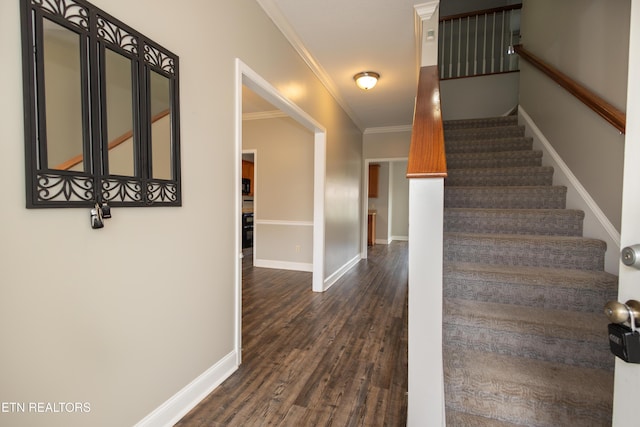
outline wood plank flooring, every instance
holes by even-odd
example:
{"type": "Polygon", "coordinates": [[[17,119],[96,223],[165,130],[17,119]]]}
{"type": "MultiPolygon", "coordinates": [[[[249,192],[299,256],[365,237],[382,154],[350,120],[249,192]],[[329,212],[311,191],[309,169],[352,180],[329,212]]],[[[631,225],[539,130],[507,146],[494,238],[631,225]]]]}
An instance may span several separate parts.
{"type": "Polygon", "coordinates": [[[243,264],[243,362],[239,369],[178,423],[178,427],[260,426],[406,426],[407,388],[407,242],[394,242],[389,245],[377,245],[369,248],[369,258],[360,262],[325,293],[312,293],[310,273],[276,270],[250,267],[250,255],[243,264]]]}

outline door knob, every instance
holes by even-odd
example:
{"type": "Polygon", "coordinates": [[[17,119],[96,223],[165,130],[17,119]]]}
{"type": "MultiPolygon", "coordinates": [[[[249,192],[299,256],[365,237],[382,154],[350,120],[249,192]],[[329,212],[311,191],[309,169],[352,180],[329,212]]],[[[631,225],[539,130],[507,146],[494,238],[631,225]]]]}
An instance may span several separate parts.
{"type": "Polygon", "coordinates": [[[621,252],[621,257],[623,264],[635,268],[640,269],[640,245],[637,244],[623,248],[621,252]]]}
{"type": "Polygon", "coordinates": [[[615,301],[609,301],[604,308],[604,312],[611,322],[620,324],[629,321],[630,323],[632,318],[634,322],[632,329],[640,325],[640,302],[633,300],[628,300],[625,304],[615,301]]]}

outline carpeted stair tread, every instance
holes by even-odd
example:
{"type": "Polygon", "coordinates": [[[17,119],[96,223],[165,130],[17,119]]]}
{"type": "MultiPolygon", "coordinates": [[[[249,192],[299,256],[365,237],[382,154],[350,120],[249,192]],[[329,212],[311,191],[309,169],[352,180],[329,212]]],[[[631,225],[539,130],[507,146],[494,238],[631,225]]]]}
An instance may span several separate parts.
{"type": "Polygon", "coordinates": [[[467,140],[490,139],[501,138],[520,137],[524,137],[525,133],[524,126],[518,125],[511,125],[507,126],[501,126],[477,128],[453,129],[448,129],[444,130],[444,136],[445,140],[467,140]]]}
{"type": "Polygon", "coordinates": [[[516,151],[525,151],[532,150],[533,144],[533,138],[517,136],[515,137],[492,138],[482,139],[456,140],[449,140],[445,139],[445,147],[446,155],[457,153],[470,153],[493,152],[516,151]]]}
{"type": "Polygon", "coordinates": [[[460,208],[480,208],[519,209],[539,208],[544,209],[564,209],[566,205],[566,196],[567,188],[563,186],[520,186],[506,187],[484,186],[445,186],[445,194],[444,203],[445,207],[460,208]]]}
{"type": "Polygon", "coordinates": [[[608,350],[607,319],[601,312],[606,301],[617,299],[617,277],[604,271],[605,242],[583,237],[583,211],[566,209],[567,187],[552,185],[553,169],[543,165],[541,152],[533,150],[533,138],[524,136],[524,126],[517,126],[517,117],[513,117],[446,121],[444,127],[448,172],[445,182],[443,294],[444,302],[443,331],[446,411],[448,425],[469,427],[558,426],[602,426],[611,424],[614,356],[608,350]]]}
{"type": "Polygon", "coordinates": [[[449,298],[444,298],[444,340],[449,346],[493,352],[594,368],[613,369],[614,357],[609,350],[607,336],[607,318],[601,313],[594,313],[521,306],[517,305],[449,298]]]}
{"type": "Polygon", "coordinates": [[[496,265],[517,265],[543,267],[570,268],[592,270],[604,270],[604,254],[606,250],[606,243],[600,240],[573,236],[552,236],[489,234],[446,232],[444,236],[444,259],[447,261],[481,263],[496,265]]]}
{"type": "Polygon", "coordinates": [[[547,166],[535,166],[533,167],[474,168],[472,169],[454,169],[448,171],[448,175],[445,181],[445,186],[544,186],[552,184],[553,174],[553,167],[547,166]]]}
{"type": "Polygon", "coordinates": [[[605,302],[617,298],[618,277],[604,271],[516,266],[488,265],[458,262],[445,262],[444,267],[444,297],[513,304],[556,309],[565,309],[570,306],[573,310],[591,312],[601,314],[605,302]]]}
{"type": "Polygon", "coordinates": [[[529,426],[569,427],[576,426],[605,426],[611,423],[613,385],[613,373],[607,370],[579,367],[551,362],[449,347],[444,348],[446,356],[444,365],[445,391],[447,409],[529,426]]]}
{"type": "Polygon", "coordinates": [[[446,410],[446,423],[447,427],[522,427],[522,424],[517,424],[505,422],[490,418],[475,415],[451,410],[446,410]]]}
{"type": "Polygon", "coordinates": [[[509,125],[518,125],[518,117],[514,114],[509,116],[502,116],[485,118],[467,119],[447,120],[443,122],[443,128],[447,130],[450,129],[473,128],[490,127],[509,125]]]}
{"type": "Polygon", "coordinates": [[[582,236],[584,212],[579,210],[561,209],[499,209],[465,208],[444,208],[444,231],[449,232],[521,234],[582,236]]]}
{"type": "Polygon", "coordinates": [[[508,167],[535,166],[541,166],[542,158],[542,152],[530,150],[519,150],[517,151],[501,151],[479,152],[464,152],[448,154],[446,159],[448,170],[466,168],[485,168],[508,167]]]}

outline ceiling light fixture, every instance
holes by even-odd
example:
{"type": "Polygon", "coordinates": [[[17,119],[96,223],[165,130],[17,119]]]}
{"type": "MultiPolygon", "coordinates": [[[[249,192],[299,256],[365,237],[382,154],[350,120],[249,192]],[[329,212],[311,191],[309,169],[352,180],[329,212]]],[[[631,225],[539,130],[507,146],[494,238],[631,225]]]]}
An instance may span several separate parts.
{"type": "Polygon", "coordinates": [[[357,73],[354,77],[355,82],[358,87],[364,90],[369,90],[376,86],[377,82],[380,77],[380,74],[375,72],[369,71],[357,73]]]}

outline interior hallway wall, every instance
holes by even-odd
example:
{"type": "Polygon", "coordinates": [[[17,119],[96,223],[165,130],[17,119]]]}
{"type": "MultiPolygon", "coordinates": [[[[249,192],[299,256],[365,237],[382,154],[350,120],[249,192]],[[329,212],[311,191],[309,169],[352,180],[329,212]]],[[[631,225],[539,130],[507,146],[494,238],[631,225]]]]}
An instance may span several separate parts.
{"type": "MultiPolygon", "coordinates": [[[[624,112],[626,106],[626,84],[627,80],[630,0],[564,0],[560,2],[549,0],[524,0],[522,15],[522,44],[526,49],[593,91],[624,112]]],[[[520,65],[520,104],[598,205],[616,229],[620,231],[623,155],[625,138],[613,127],[554,82],[522,59],[520,65]]]]}
{"type": "Polygon", "coordinates": [[[89,227],[89,209],[25,209],[25,180],[21,43],[19,0],[0,1],[0,36],[2,51],[0,114],[3,119],[3,142],[0,146],[0,182],[4,182],[0,228],[0,321],[3,350],[0,354],[0,402],[89,402],[91,412],[66,414],[0,413],[0,424],[16,427],[132,426],[210,368],[235,357],[235,286],[239,248],[235,205],[238,197],[240,173],[235,142],[236,77],[235,58],[242,60],[327,129],[325,273],[331,274],[360,253],[362,134],[254,0],[215,1],[93,0],[94,4],[180,56],[181,159],[183,207],[115,208],[104,229],[94,230],[89,227]]]}
{"type": "Polygon", "coordinates": [[[254,214],[254,254],[257,266],[275,266],[279,268],[302,269],[306,267],[306,271],[311,271],[313,250],[313,209],[314,147],[313,134],[288,116],[261,120],[244,120],[243,125],[243,149],[255,149],[258,167],[255,175],[254,214]]]}

